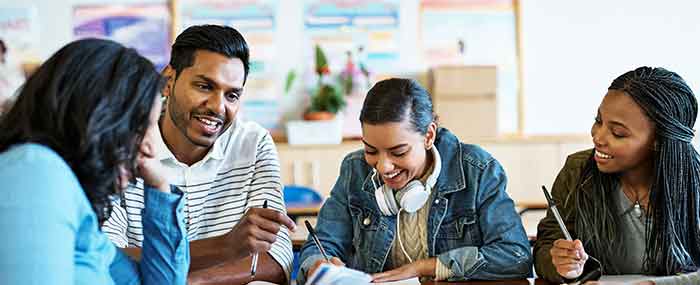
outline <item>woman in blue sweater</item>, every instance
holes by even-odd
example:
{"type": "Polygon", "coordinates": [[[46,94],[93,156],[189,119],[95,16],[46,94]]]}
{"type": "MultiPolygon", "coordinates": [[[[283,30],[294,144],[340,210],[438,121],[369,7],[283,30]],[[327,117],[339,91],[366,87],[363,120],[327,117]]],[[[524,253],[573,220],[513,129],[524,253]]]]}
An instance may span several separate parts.
{"type": "Polygon", "coordinates": [[[189,261],[189,251],[183,224],[181,194],[164,180],[149,143],[150,127],[156,124],[161,108],[158,94],[164,82],[151,63],[136,52],[117,43],[105,40],[89,39],[70,43],[57,52],[32,75],[23,87],[13,107],[0,120],[0,228],[4,231],[0,249],[0,284],[185,284],[189,261]],[[112,197],[136,176],[142,177],[146,185],[142,231],[146,231],[141,262],[133,261],[115,247],[99,229],[101,224],[110,214],[112,197]]]}

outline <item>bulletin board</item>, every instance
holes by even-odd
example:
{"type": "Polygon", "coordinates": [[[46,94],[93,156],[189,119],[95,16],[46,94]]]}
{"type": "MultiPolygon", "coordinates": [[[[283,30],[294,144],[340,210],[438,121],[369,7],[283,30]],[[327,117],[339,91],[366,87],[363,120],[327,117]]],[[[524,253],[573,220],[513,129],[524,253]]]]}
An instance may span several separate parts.
{"type": "Polygon", "coordinates": [[[357,53],[359,48],[362,52],[363,60],[370,70],[381,73],[397,72],[396,68],[399,64],[400,33],[399,16],[400,0],[310,0],[304,2],[304,36],[308,44],[305,53],[305,57],[311,59],[313,55],[313,46],[317,44],[323,48],[328,57],[331,70],[339,70],[345,61],[347,50],[357,53]]]}

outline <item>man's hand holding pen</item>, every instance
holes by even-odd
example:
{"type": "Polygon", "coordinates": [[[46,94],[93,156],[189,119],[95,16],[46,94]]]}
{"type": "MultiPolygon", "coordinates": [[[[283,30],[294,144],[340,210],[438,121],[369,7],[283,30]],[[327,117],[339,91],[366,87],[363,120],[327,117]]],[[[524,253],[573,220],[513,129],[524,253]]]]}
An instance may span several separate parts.
{"type": "Polygon", "coordinates": [[[260,208],[250,208],[232,230],[225,235],[220,237],[223,248],[225,248],[232,258],[238,259],[246,257],[253,253],[259,252],[264,253],[270,250],[277,238],[277,234],[282,226],[287,227],[290,231],[295,231],[295,224],[288,216],[283,213],[270,208],[266,209],[260,208]]]}

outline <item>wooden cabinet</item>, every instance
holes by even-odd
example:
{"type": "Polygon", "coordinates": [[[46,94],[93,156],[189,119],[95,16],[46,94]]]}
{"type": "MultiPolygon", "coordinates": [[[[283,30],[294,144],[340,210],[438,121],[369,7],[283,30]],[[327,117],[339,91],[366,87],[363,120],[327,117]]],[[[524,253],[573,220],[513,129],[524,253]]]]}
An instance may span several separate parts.
{"type": "Polygon", "coordinates": [[[501,163],[505,170],[508,178],[507,191],[516,204],[536,204],[547,203],[541,191],[541,186],[545,185],[550,190],[557,175],[563,166],[568,155],[578,151],[593,147],[590,138],[582,136],[573,138],[541,139],[518,139],[491,141],[483,142],[479,144],[501,163]]]}

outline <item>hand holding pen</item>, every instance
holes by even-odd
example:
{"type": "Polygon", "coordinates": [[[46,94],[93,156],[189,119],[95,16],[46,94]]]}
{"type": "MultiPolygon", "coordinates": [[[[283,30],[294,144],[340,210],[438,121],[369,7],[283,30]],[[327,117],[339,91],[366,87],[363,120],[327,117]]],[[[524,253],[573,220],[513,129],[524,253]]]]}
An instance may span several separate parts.
{"type": "MultiPolygon", "coordinates": [[[[251,277],[254,278],[256,273],[258,260],[259,254],[258,252],[255,252],[253,255],[251,263],[251,277]]],[[[262,207],[263,209],[267,209],[268,202],[269,201],[265,200],[262,207]]]]}
{"type": "Polygon", "coordinates": [[[267,209],[260,207],[249,208],[230,232],[218,238],[222,246],[222,254],[225,254],[233,259],[240,259],[248,257],[253,253],[264,253],[268,252],[277,240],[277,235],[282,227],[286,227],[291,231],[295,231],[295,224],[286,214],[275,209],[274,199],[268,202],[267,209]]]}
{"type": "Polygon", "coordinates": [[[324,249],[315,231],[309,222],[305,219],[305,226],[309,232],[309,236],[313,239],[315,245],[320,252],[324,258],[316,261],[308,270],[306,276],[307,278],[313,275],[314,271],[323,263],[328,263],[333,264],[339,266],[346,266],[339,258],[335,257],[329,258],[324,249]]]}
{"type": "Polygon", "coordinates": [[[545,187],[546,186],[541,186],[548,203],[550,211],[556,220],[565,239],[557,239],[553,244],[550,250],[550,254],[552,258],[552,262],[559,274],[563,277],[569,279],[574,279],[578,277],[583,273],[584,267],[589,257],[585,250],[581,241],[577,239],[573,240],[560,214],[554,201],[545,187]]]}

